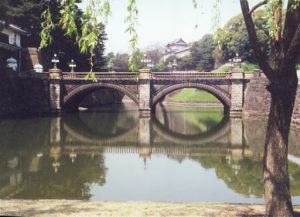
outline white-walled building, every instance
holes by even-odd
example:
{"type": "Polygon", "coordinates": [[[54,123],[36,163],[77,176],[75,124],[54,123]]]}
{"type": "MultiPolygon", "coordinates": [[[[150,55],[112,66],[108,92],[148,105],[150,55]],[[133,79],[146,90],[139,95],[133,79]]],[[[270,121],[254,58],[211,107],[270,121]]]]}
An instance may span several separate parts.
{"type": "Polygon", "coordinates": [[[21,48],[21,35],[27,35],[28,33],[20,28],[14,25],[10,24],[2,29],[0,33],[0,48],[9,49],[8,46],[4,46],[7,45],[7,44],[18,48],[21,48]]]}
{"type": "MultiPolygon", "coordinates": [[[[14,25],[10,24],[10,25],[4,27],[0,32],[0,68],[4,68],[7,64],[7,60],[11,58],[17,60],[18,66],[17,68],[19,69],[21,57],[22,47],[21,35],[28,35],[28,33],[20,28],[14,25]]],[[[4,25],[3,21],[1,25],[4,25]]]]}
{"type": "Polygon", "coordinates": [[[174,40],[174,41],[167,44],[165,51],[164,60],[171,56],[174,56],[178,58],[186,57],[184,56],[190,55],[190,49],[189,45],[182,39],[181,38],[174,40]]]}

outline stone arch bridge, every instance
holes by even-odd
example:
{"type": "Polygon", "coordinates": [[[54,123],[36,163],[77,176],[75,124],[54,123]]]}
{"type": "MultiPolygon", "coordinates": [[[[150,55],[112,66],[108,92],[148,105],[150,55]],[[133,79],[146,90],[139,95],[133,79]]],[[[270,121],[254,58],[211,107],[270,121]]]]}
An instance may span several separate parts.
{"type": "Polygon", "coordinates": [[[241,71],[235,71],[228,73],[207,73],[192,71],[168,72],[151,72],[148,70],[141,70],[138,74],[129,72],[109,73],[96,73],[96,81],[89,80],[85,79],[86,73],[62,73],[54,69],[49,72],[50,76],[49,81],[50,107],[52,112],[59,112],[77,109],[80,102],[88,95],[94,91],[103,88],[110,88],[121,92],[128,96],[138,106],[141,116],[148,116],[154,110],[157,103],[162,100],[165,96],[173,91],[184,88],[196,88],[207,91],[216,97],[224,105],[225,111],[230,113],[231,116],[240,116],[242,112],[245,85],[249,80],[241,71]]]}

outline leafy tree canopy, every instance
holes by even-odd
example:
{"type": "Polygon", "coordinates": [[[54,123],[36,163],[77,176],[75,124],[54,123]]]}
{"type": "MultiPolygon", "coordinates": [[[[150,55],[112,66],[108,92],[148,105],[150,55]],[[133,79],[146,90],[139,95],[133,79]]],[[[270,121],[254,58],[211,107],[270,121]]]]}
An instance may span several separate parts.
{"type": "MultiPolygon", "coordinates": [[[[76,36],[62,30],[67,26],[62,24],[61,28],[56,28],[52,31],[48,33],[42,31],[46,24],[40,25],[43,21],[43,16],[41,16],[45,10],[49,10],[53,24],[55,26],[63,22],[67,23],[72,21],[66,19],[63,15],[65,13],[71,13],[74,19],[73,28],[70,24],[67,28],[72,28],[77,29],[77,32],[81,32],[82,26],[81,19],[84,18],[83,12],[78,8],[77,3],[81,3],[81,0],[73,1],[77,4],[72,4],[72,7],[68,8],[63,8],[63,1],[53,0],[48,4],[45,0],[29,0],[25,1],[21,0],[3,0],[3,4],[0,5],[0,12],[4,11],[4,13],[0,13],[0,19],[6,21],[6,24],[14,24],[19,26],[30,33],[30,37],[23,38],[22,42],[24,47],[39,47],[43,38],[43,34],[53,38],[53,42],[43,49],[42,48],[43,64],[46,69],[51,67],[51,59],[53,54],[57,53],[60,58],[60,62],[59,66],[64,72],[69,70],[68,64],[72,58],[74,59],[77,65],[76,71],[87,71],[90,67],[90,54],[81,53],[78,45],[76,42],[76,36]]],[[[103,58],[104,46],[104,42],[106,39],[106,35],[104,29],[104,25],[98,22],[97,27],[101,32],[97,39],[96,45],[93,51],[94,58],[93,61],[94,68],[98,71],[103,70],[103,66],[105,65],[105,59],[103,58]]]]}
{"type": "MultiPolygon", "coordinates": [[[[225,62],[234,57],[238,53],[244,61],[255,63],[257,62],[252,48],[249,39],[245,23],[242,14],[240,14],[230,19],[226,24],[223,29],[218,29],[218,37],[219,35],[218,41],[222,51],[222,57],[225,62]]],[[[257,10],[253,15],[253,20],[256,28],[258,40],[265,55],[269,54],[270,48],[270,42],[267,21],[261,18],[267,16],[267,12],[263,10],[257,10]]]]}

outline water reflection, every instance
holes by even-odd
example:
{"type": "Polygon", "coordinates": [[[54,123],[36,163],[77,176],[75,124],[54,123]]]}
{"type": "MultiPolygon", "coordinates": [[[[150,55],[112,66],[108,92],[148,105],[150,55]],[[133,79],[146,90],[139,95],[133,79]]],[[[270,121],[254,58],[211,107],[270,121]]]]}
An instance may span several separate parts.
{"type": "MultiPolygon", "coordinates": [[[[224,118],[221,111],[198,111],[185,109],[182,113],[180,110],[157,113],[156,117],[139,119],[137,113],[132,111],[106,112],[89,112],[67,115],[61,118],[41,118],[17,120],[6,120],[0,122],[0,151],[2,155],[0,162],[0,198],[11,198],[38,199],[43,198],[101,200],[141,200],[235,202],[262,202],[263,187],[262,180],[262,157],[265,125],[264,121],[254,121],[224,118]]],[[[300,167],[298,162],[299,158],[299,133],[292,129],[289,152],[291,159],[289,164],[291,180],[291,190],[295,204],[300,204],[300,167]]]]}

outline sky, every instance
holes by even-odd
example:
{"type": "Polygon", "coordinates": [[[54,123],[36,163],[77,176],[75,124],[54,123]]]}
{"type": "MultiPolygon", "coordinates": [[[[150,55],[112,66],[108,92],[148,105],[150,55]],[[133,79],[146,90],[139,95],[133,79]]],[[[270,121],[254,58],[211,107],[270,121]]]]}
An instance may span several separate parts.
{"type": "MultiPolygon", "coordinates": [[[[207,33],[212,33],[212,28],[213,24],[212,19],[216,13],[213,7],[215,0],[198,0],[198,7],[196,10],[193,6],[192,0],[137,0],[137,5],[139,12],[137,31],[138,35],[138,47],[143,50],[146,50],[158,46],[164,46],[168,43],[176,39],[181,38],[187,42],[199,41],[203,35],[207,33]],[[195,28],[196,24],[199,27],[195,28]]],[[[105,53],[113,52],[116,53],[129,53],[129,37],[128,33],[125,33],[126,25],[124,22],[127,12],[126,11],[128,0],[110,0],[112,13],[108,20],[106,27],[106,31],[108,40],[104,43],[106,48],[105,53]]],[[[221,0],[220,26],[222,26],[232,17],[241,13],[240,5],[238,0],[221,0]]],[[[260,0],[250,0],[250,6],[258,2],[260,0]]]]}

